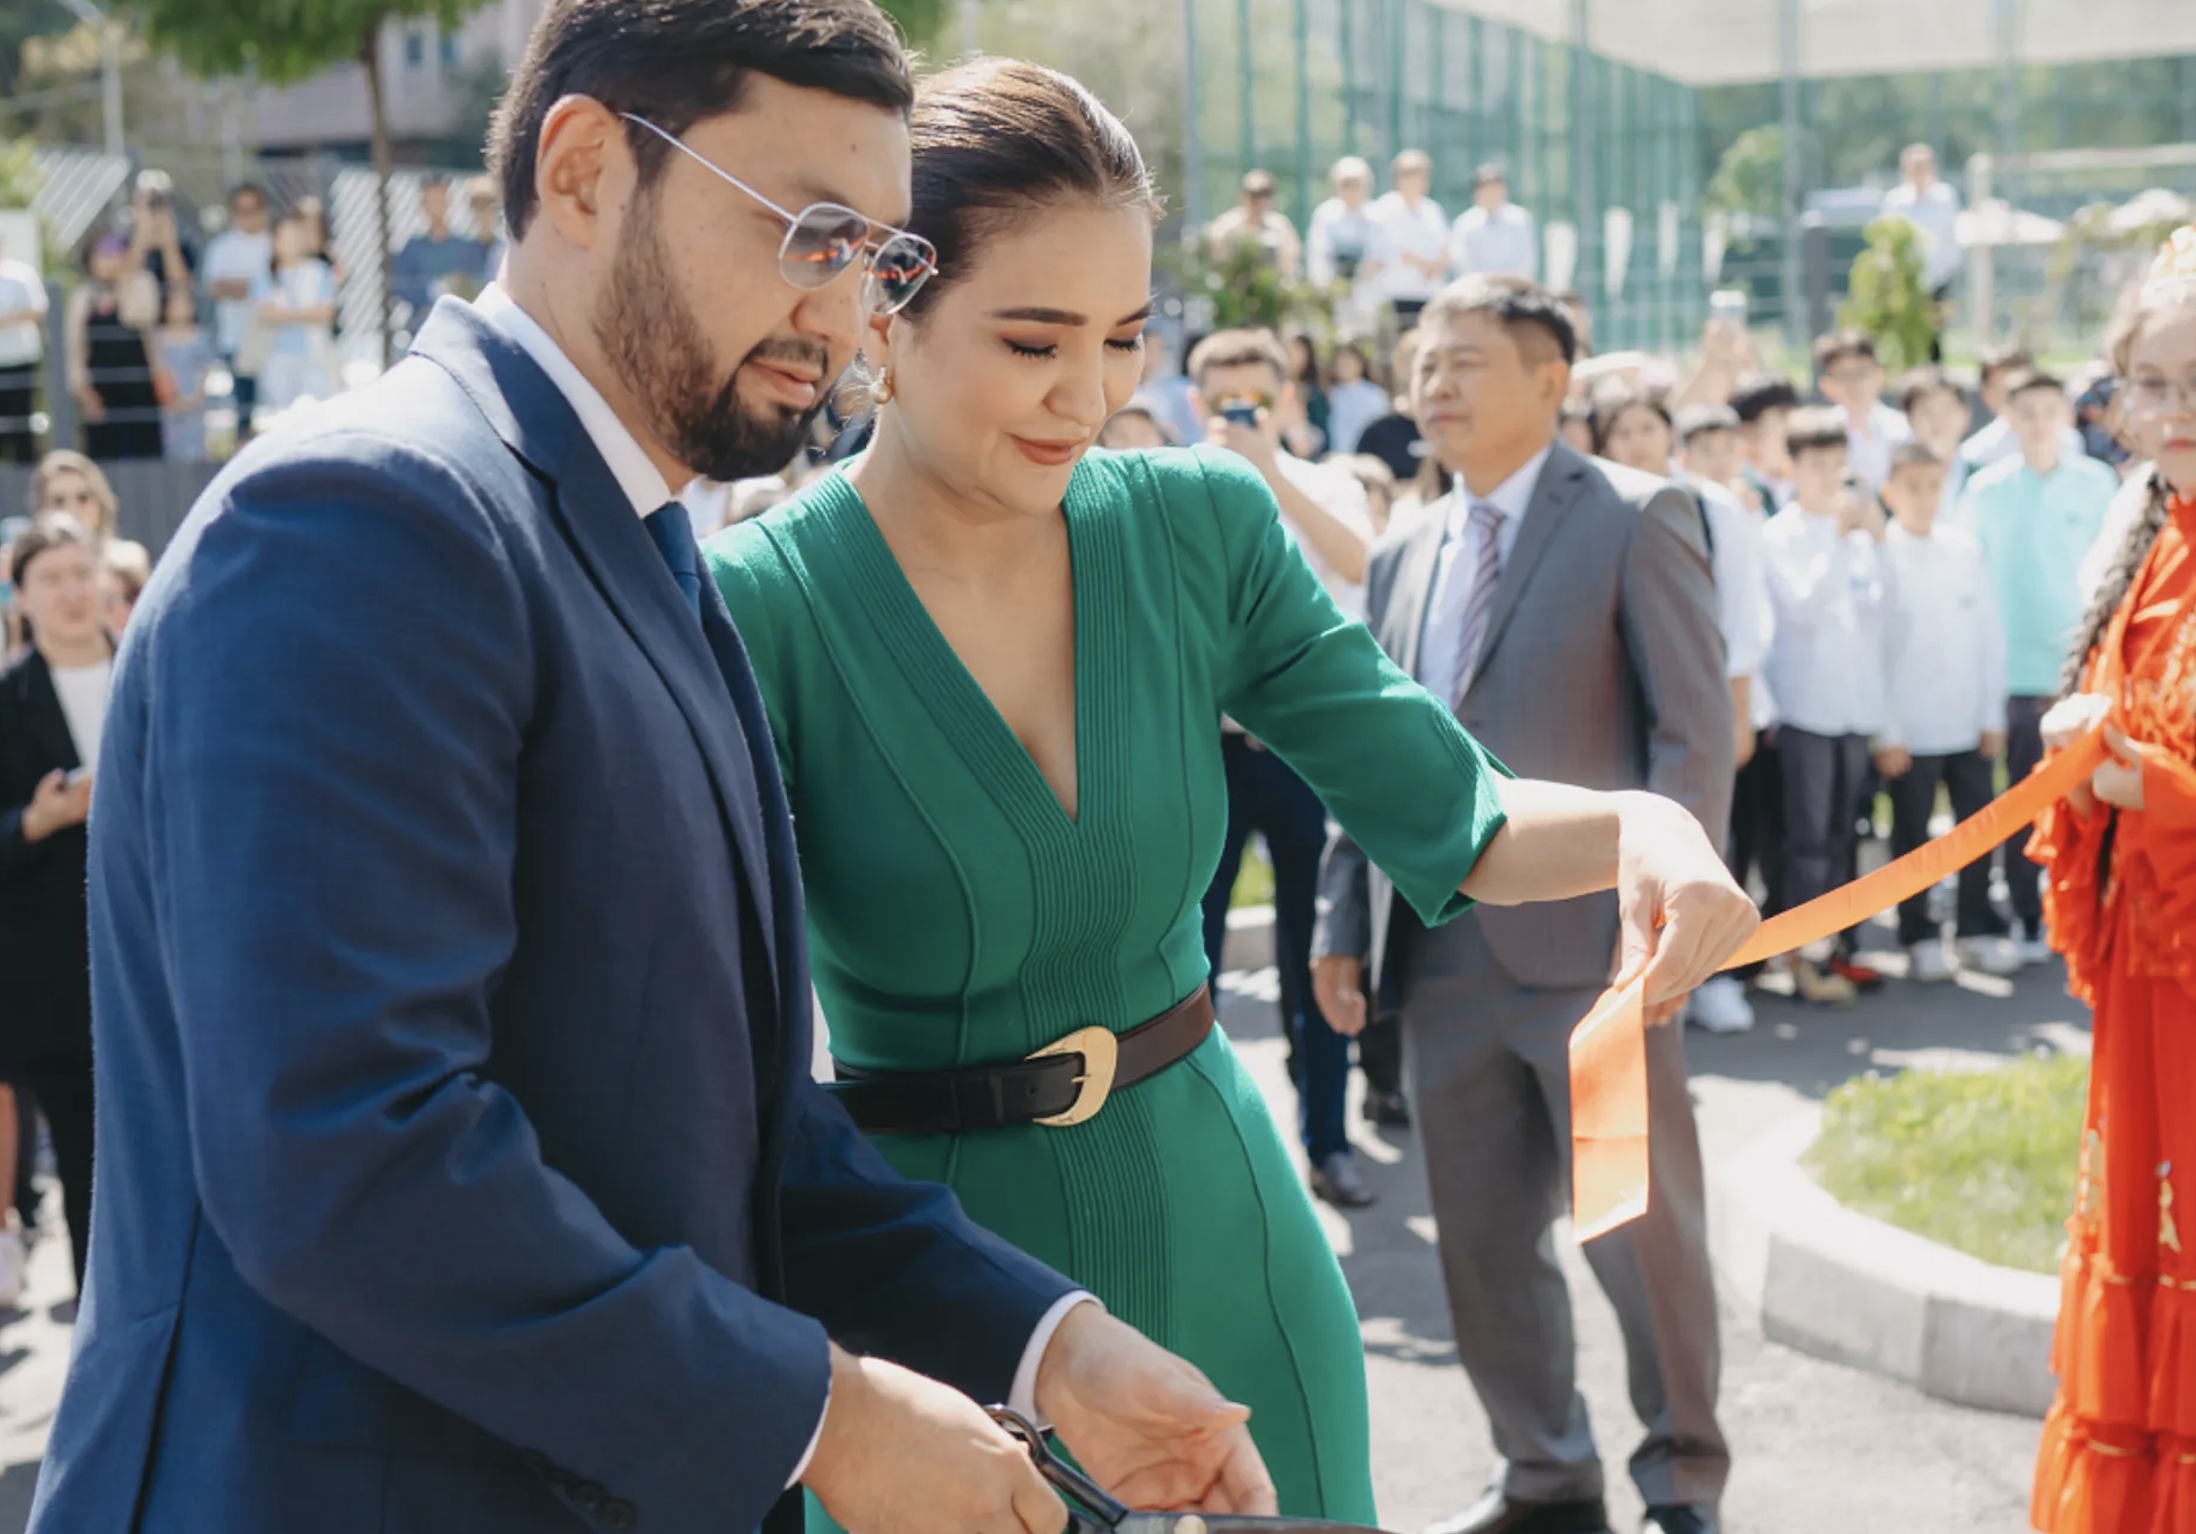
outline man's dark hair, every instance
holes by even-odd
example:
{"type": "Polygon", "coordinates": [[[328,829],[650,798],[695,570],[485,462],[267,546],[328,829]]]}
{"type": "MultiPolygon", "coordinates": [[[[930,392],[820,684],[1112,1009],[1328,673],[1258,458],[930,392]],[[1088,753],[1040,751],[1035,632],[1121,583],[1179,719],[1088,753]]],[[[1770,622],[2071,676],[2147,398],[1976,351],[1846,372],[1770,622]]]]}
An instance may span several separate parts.
{"type": "Polygon", "coordinates": [[[1685,407],[1676,414],[1674,429],[1680,446],[1687,445],[1697,436],[1720,431],[1736,432],[1740,425],[1740,418],[1735,410],[1727,405],[1698,404],[1685,407]]]}
{"type": "Polygon", "coordinates": [[[1839,362],[1852,357],[1872,362],[1878,360],[1875,338],[1867,332],[1856,328],[1846,328],[1821,335],[1813,343],[1813,362],[1818,375],[1826,373],[1839,362]]]}
{"type": "Polygon", "coordinates": [[[1277,336],[1270,330],[1245,328],[1216,332],[1203,340],[1191,354],[1185,370],[1194,386],[1203,392],[1206,374],[1214,369],[1255,364],[1269,367],[1273,371],[1277,389],[1288,381],[1288,360],[1286,350],[1277,336]]]}
{"type": "MultiPolygon", "coordinates": [[[[739,109],[748,79],[758,74],[906,114],[913,104],[913,89],[897,30],[871,0],[554,0],[537,24],[496,114],[489,140],[489,164],[502,186],[506,224],[513,241],[524,236],[537,206],[535,172],[543,124],[552,106],[565,95],[587,95],[614,111],[635,113],[676,137],[698,122],[739,109]]],[[[651,185],[675,150],[636,123],[624,125],[642,189],[651,185]]]]}
{"type": "Polygon", "coordinates": [[[1423,309],[1418,323],[1421,330],[1454,316],[1477,313],[1494,320],[1524,350],[1529,343],[1549,344],[1567,366],[1577,360],[1578,338],[1571,314],[1562,299],[1544,286],[1516,277],[1483,273],[1462,277],[1441,290],[1423,309]]]}
{"type": "Polygon", "coordinates": [[[2054,375],[2039,369],[2030,368],[2008,381],[2007,398],[2009,402],[2028,392],[2047,391],[2063,397],[2065,393],[2065,386],[2062,380],[2054,375]]]}
{"type": "Polygon", "coordinates": [[[1161,207],[1138,146],[1121,121],[1078,82],[1047,67],[1020,61],[981,58],[925,79],[911,117],[912,209],[908,227],[936,247],[938,269],[904,312],[918,319],[950,285],[976,268],[981,248],[992,237],[1067,202],[1140,209],[1156,223],[1161,207]]]}
{"type": "Polygon", "coordinates": [[[1982,352],[1979,365],[1979,385],[1988,389],[1996,375],[2003,372],[2031,370],[2034,365],[2032,356],[2025,344],[2017,341],[2009,341],[1990,346],[1982,352]]]}
{"type": "Polygon", "coordinates": [[[1794,457],[1809,451],[1835,448],[1843,452],[1849,449],[1849,434],[1842,414],[1834,408],[1813,407],[1795,411],[1787,422],[1786,445],[1788,453],[1794,457]]]}
{"type": "Polygon", "coordinates": [[[1902,379],[1894,398],[1896,406],[1901,412],[1910,416],[1921,401],[1933,393],[1949,392],[1964,405],[1968,402],[1965,390],[1937,366],[1922,366],[1909,371],[1902,379]]]}
{"type": "Polygon", "coordinates": [[[1895,477],[1902,470],[1913,468],[1945,467],[1945,460],[1925,444],[1917,440],[1910,439],[1897,445],[1890,455],[1888,477],[1895,477]]]}
{"type": "Polygon", "coordinates": [[[1793,382],[1785,375],[1763,371],[1742,376],[1732,391],[1729,403],[1742,426],[1752,424],[1773,410],[1795,410],[1803,404],[1802,397],[1793,382]]]}
{"type": "Polygon", "coordinates": [[[226,199],[232,206],[238,198],[248,196],[256,200],[263,209],[270,205],[270,200],[264,188],[255,182],[245,181],[236,184],[229,189],[226,199]]]}

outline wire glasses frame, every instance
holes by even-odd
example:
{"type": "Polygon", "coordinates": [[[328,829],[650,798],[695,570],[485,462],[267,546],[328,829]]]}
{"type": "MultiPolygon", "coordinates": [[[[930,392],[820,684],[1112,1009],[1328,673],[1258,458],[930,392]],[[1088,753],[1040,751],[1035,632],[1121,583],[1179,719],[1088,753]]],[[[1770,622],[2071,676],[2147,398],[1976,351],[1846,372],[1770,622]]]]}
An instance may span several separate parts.
{"type": "Polygon", "coordinates": [[[787,229],[779,251],[780,272],[789,285],[805,291],[819,290],[835,280],[860,257],[866,259],[865,292],[871,312],[885,316],[902,310],[937,270],[936,249],[923,237],[868,218],[856,210],[829,201],[814,203],[795,214],[693,150],[679,138],[637,114],[621,111],[618,116],[652,133],[783,220],[787,229]]]}

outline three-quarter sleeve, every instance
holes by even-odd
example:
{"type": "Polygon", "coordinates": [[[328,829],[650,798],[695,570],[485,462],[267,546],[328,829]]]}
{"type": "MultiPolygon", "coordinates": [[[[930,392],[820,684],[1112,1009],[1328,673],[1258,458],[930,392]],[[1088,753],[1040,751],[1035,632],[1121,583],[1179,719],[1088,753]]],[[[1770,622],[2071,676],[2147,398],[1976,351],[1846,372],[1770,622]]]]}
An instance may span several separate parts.
{"type": "MultiPolygon", "coordinates": [[[[1228,608],[1220,648],[1219,694],[1226,712],[1309,783],[1330,813],[1428,925],[1446,921],[1471,905],[1458,889],[1505,818],[1495,785],[1507,770],[1469,736],[1447,707],[1393,664],[1366,627],[1341,613],[1280,524],[1276,502],[1258,475],[1234,455],[1201,448],[1169,484],[1202,493],[1219,539],[1228,608]]],[[[1194,517],[1187,505],[1169,511],[1194,517]]]]}

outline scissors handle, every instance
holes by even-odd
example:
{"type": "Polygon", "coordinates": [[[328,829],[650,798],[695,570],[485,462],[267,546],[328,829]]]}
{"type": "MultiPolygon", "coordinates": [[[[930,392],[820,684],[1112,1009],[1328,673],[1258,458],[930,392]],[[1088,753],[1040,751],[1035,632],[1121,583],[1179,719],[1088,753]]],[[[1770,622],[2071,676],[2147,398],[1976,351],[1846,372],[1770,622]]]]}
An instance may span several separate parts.
{"type": "Polygon", "coordinates": [[[1071,1534],[1103,1534],[1120,1529],[1132,1510],[1092,1482],[1088,1477],[1052,1452],[1045,1433],[1020,1413],[1002,1405],[986,1409],[994,1421],[1026,1447],[1039,1474],[1066,1500],[1074,1517],[1071,1534]]]}

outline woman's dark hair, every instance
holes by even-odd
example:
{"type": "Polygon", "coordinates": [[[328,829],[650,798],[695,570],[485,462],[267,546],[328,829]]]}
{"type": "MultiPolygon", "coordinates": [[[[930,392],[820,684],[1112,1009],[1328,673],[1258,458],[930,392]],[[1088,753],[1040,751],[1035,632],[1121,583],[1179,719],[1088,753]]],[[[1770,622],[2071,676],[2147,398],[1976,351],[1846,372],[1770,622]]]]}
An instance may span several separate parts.
{"type": "MultiPolygon", "coordinates": [[[[488,161],[502,188],[506,224],[512,241],[524,236],[536,207],[535,167],[543,124],[553,104],[567,95],[586,95],[614,111],[633,111],[675,137],[707,118],[738,110],[749,78],[756,74],[904,113],[914,98],[906,60],[894,23],[870,0],[553,0],[534,30],[493,121],[488,161]]],[[[646,129],[625,125],[641,188],[651,186],[674,150],[646,129]]]]}
{"type": "Polygon", "coordinates": [[[1606,456],[1609,441],[1623,415],[1632,408],[1643,408],[1657,415],[1675,436],[1675,423],[1664,401],[1658,394],[1632,384],[1616,383],[1596,390],[1592,397],[1591,423],[1596,455],[1606,456]]]}
{"type": "Polygon", "coordinates": [[[911,230],[927,238],[938,251],[938,274],[918,292],[908,311],[916,316],[954,281],[974,267],[983,242],[1056,201],[1073,198],[1146,211],[1156,220],[1161,206],[1136,142],[1122,123],[1085,88],[1064,74],[1025,61],[975,59],[923,81],[910,122],[913,157],[911,230]]]}
{"type": "MultiPolygon", "coordinates": [[[[2067,658],[2060,679],[2061,694],[2070,694],[2079,688],[2089,657],[2103,638],[2113,616],[2123,602],[2157,538],[2169,519],[2171,488],[2156,465],[2149,468],[2148,496],[2142,512],[2130,527],[2078,628],[2078,638],[2067,658]]],[[[2125,379],[2130,372],[2132,347],[2148,318],[2168,307],[2196,307],[2196,303],[2184,290],[2161,298],[2147,298],[2139,288],[2124,300],[2107,332],[2105,349],[2117,377],[2125,379]]]]}
{"type": "Polygon", "coordinates": [[[18,535],[10,549],[12,582],[20,588],[31,562],[44,553],[58,547],[76,547],[97,558],[97,543],[90,531],[74,516],[60,512],[45,512],[32,518],[30,526],[18,535]]]}

